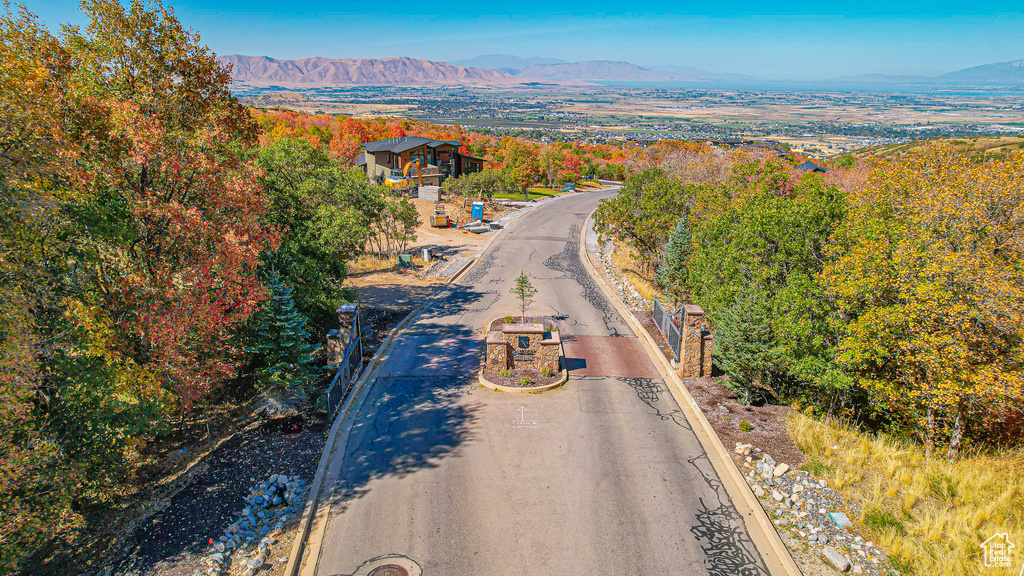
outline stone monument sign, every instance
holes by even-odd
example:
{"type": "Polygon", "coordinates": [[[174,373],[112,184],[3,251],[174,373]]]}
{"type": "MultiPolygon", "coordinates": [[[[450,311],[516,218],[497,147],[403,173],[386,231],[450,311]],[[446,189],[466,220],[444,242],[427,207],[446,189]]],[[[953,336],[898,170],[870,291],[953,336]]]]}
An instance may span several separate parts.
{"type": "Polygon", "coordinates": [[[504,324],[500,330],[492,330],[487,333],[486,342],[486,371],[498,372],[507,369],[534,369],[553,373],[560,370],[560,359],[561,345],[559,333],[545,331],[543,324],[533,323],[520,323],[516,324],[504,324]]]}

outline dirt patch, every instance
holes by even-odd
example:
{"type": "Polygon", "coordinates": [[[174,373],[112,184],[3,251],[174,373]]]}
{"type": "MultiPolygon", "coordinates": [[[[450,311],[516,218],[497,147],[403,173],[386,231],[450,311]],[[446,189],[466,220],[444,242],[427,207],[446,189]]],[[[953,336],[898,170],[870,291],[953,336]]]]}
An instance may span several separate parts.
{"type": "MultiPolygon", "coordinates": [[[[313,479],[326,438],[327,422],[324,418],[299,416],[255,423],[238,433],[201,462],[201,468],[186,487],[168,501],[165,508],[140,526],[129,538],[126,557],[119,562],[113,574],[130,575],[189,576],[202,567],[201,560],[209,548],[209,539],[219,537],[236,518],[252,485],[265,479],[271,473],[297,475],[309,482],[313,479]]],[[[292,528],[298,518],[292,518],[292,528]]]]}
{"type": "Polygon", "coordinates": [[[791,409],[785,406],[770,405],[762,406],[744,406],[739,403],[732,392],[723,383],[724,379],[698,378],[684,379],[684,383],[725,446],[730,449],[737,443],[752,444],[771,456],[778,462],[784,462],[795,468],[804,461],[804,456],[790,437],[786,425],[786,415],[791,409]],[[751,428],[745,431],[740,427],[747,428],[742,422],[747,422],[751,428]]]}

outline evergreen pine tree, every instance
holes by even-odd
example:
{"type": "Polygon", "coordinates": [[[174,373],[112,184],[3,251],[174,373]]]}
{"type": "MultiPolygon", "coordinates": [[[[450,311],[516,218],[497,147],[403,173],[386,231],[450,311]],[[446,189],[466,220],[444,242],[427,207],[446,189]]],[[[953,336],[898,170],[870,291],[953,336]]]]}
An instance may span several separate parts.
{"type": "Polygon", "coordinates": [[[514,287],[509,291],[520,300],[522,321],[525,322],[526,318],[525,314],[528,306],[533,301],[533,297],[536,293],[536,289],[533,287],[524,271],[521,271],[521,274],[516,278],[514,287]]]}
{"type": "Polygon", "coordinates": [[[266,388],[279,384],[294,386],[306,384],[313,378],[312,363],[316,346],[308,343],[309,333],[306,329],[307,319],[296,309],[292,294],[294,290],[285,283],[278,272],[272,271],[266,275],[265,284],[272,294],[254,317],[254,344],[248,351],[255,354],[261,367],[257,371],[257,379],[261,387],[266,388]]]}
{"type": "Polygon", "coordinates": [[[666,295],[671,296],[677,307],[686,294],[687,262],[692,252],[692,236],[686,215],[683,215],[676,223],[665,246],[664,262],[658,267],[655,280],[662,288],[666,295]]]}
{"type": "Polygon", "coordinates": [[[749,404],[754,398],[761,398],[772,392],[771,373],[778,370],[783,350],[775,343],[767,306],[767,295],[753,286],[749,285],[740,290],[733,305],[722,311],[715,320],[715,361],[729,376],[728,387],[740,396],[743,402],[749,404]]]}

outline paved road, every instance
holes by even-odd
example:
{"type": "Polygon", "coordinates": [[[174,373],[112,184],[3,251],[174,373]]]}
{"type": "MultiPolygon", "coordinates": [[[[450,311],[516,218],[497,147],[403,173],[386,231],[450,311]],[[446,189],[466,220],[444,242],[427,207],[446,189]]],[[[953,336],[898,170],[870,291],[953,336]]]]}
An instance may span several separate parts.
{"type": "Polygon", "coordinates": [[[585,217],[608,192],[570,195],[527,213],[511,224],[468,275],[403,333],[350,427],[338,440],[346,444],[317,571],[320,576],[351,575],[367,560],[389,553],[404,555],[417,563],[425,576],[629,576],[708,574],[726,576],[767,574],[764,565],[693,432],[635,337],[584,271],[578,256],[578,236],[585,217]],[[517,301],[507,292],[522,269],[540,292],[530,312],[563,318],[567,361],[574,371],[563,389],[527,396],[504,394],[479,387],[475,381],[484,327],[490,319],[516,313],[517,301]]]}

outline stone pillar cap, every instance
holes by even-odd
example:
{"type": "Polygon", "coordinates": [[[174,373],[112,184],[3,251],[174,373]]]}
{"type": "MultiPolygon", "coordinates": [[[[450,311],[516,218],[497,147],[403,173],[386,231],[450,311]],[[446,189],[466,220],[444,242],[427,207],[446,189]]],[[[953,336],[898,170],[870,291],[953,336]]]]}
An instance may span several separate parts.
{"type": "Polygon", "coordinates": [[[685,314],[690,315],[704,315],[705,311],[699,306],[694,304],[687,304],[683,306],[685,314]]]}
{"type": "Polygon", "coordinates": [[[544,333],[544,326],[539,323],[516,323],[514,324],[503,324],[502,331],[506,333],[544,333]]]}
{"type": "Polygon", "coordinates": [[[497,330],[492,330],[487,333],[486,338],[486,344],[504,344],[505,342],[502,332],[497,330]]]}

